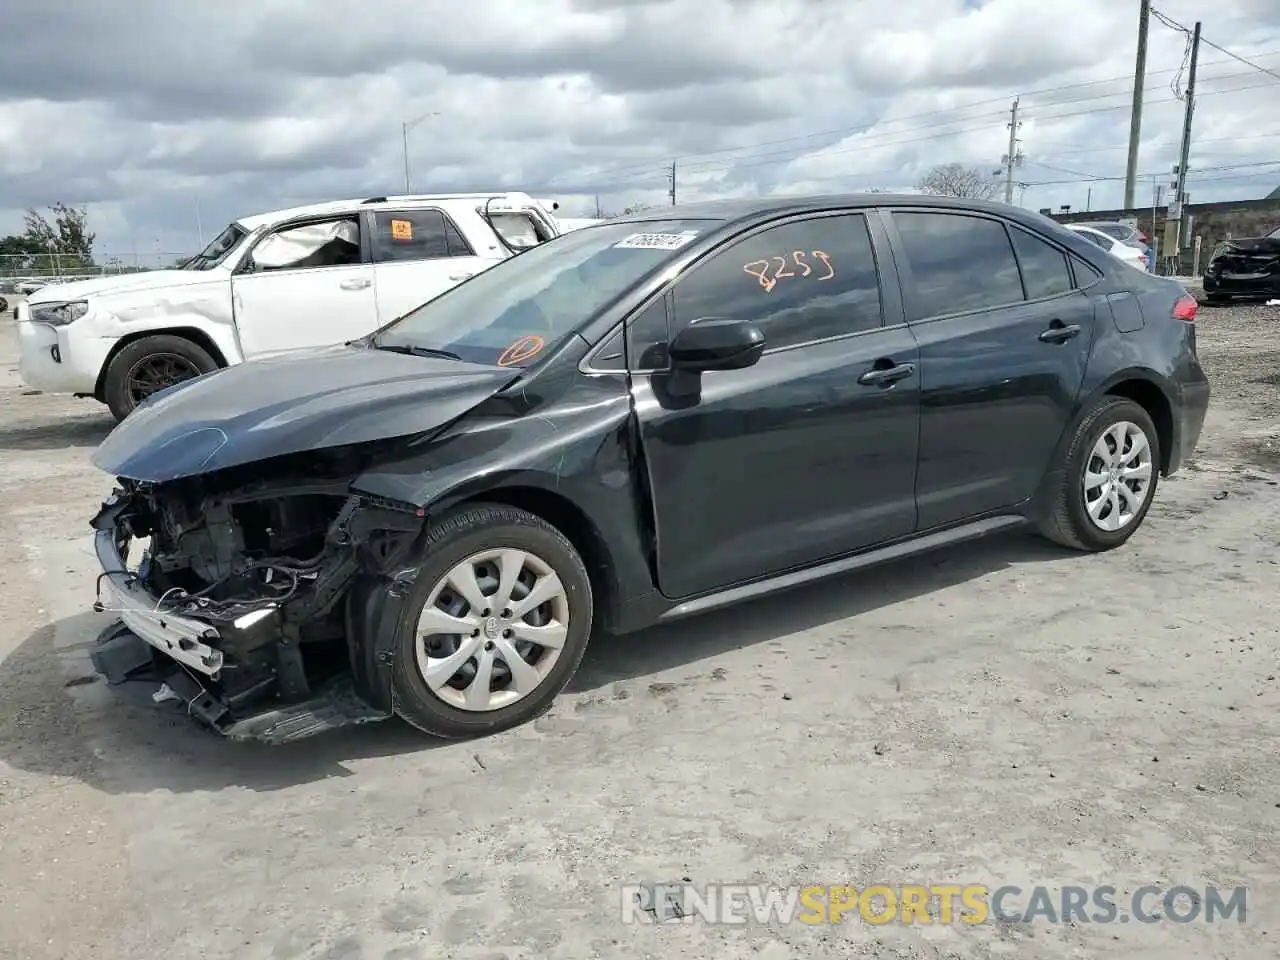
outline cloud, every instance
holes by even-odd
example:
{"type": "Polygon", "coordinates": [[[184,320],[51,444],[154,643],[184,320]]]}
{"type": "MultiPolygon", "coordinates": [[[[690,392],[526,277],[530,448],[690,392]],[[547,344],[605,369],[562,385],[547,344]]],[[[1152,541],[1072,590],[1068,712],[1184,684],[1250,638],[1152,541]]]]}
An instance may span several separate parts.
{"type": "MultiPolygon", "coordinates": [[[[934,163],[957,161],[996,170],[1007,147],[1009,106],[1020,97],[1020,195],[1027,207],[1119,203],[1120,181],[1124,171],[1136,9],[1110,0],[924,0],[895,4],[853,0],[528,0],[521,4],[495,1],[387,0],[361,7],[335,0],[258,0],[250,5],[137,0],[125,7],[86,0],[7,4],[0,13],[0,36],[13,37],[0,64],[0,233],[19,229],[23,207],[86,202],[101,255],[145,258],[187,252],[232,217],[322,199],[373,195],[403,190],[402,124],[407,122],[412,186],[419,191],[522,189],[560,198],[568,213],[666,200],[673,160],[679,199],[909,187],[934,163]]],[[[1246,166],[1280,158],[1280,82],[1206,45],[1202,50],[1191,193],[1197,199],[1261,196],[1280,183],[1280,166],[1246,166]]],[[[1178,32],[1152,21],[1141,156],[1144,197],[1176,161],[1182,106],[1174,94],[1185,41],[1178,32]]],[[[1205,38],[1280,73],[1280,5],[1271,0],[1219,0],[1204,26],[1205,38]]],[[[1188,26],[1202,9],[1190,0],[1163,0],[1160,10],[1188,26]]]]}

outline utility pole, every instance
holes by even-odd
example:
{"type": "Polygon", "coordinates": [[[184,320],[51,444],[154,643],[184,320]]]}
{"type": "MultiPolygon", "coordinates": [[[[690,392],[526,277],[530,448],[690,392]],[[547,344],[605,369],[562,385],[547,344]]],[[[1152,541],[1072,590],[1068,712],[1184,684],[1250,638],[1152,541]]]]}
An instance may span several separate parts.
{"type": "Polygon", "coordinates": [[[1135,71],[1124,197],[1124,206],[1125,210],[1134,209],[1135,193],[1146,65],[1148,31],[1151,5],[1150,0],[1141,0],[1140,9],[1135,71]]]}
{"type": "Polygon", "coordinates": [[[427,119],[440,116],[440,111],[432,111],[409,121],[402,122],[402,140],[405,195],[411,194],[408,140],[408,132],[427,119]]]}
{"type": "Polygon", "coordinates": [[[1020,126],[1018,119],[1019,100],[1015,97],[1011,110],[1011,120],[1008,125],[1010,131],[1008,145],[1008,152],[1004,158],[1006,179],[1004,201],[1012,206],[1014,185],[1014,171],[1015,165],[1020,165],[1022,156],[1018,149],[1018,140],[1017,133],[1020,126]]]}
{"type": "Polygon", "coordinates": [[[1201,22],[1197,21],[1194,27],[1185,100],[1184,120],[1179,161],[1176,173],[1175,190],[1166,214],[1166,257],[1176,257],[1180,248],[1180,229],[1186,192],[1186,183],[1195,99],[1195,88],[1197,65],[1201,34],[1201,22]]]}
{"type": "Polygon", "coordinates": [[[408,142],[407,138],[408,132],[408,122],[402,122],[402,135],[404,178],[404,187],[406,196],[410,194],[410,176],[409,165],[408,142]]]}
{"type": "Polygon", "coordinates": [[[671,169],[669,174],[670,184],[670,189],[669,194],[672,206],[676,205],[677,199],[677,164],[674,160],[671,165],[671,169]]]}

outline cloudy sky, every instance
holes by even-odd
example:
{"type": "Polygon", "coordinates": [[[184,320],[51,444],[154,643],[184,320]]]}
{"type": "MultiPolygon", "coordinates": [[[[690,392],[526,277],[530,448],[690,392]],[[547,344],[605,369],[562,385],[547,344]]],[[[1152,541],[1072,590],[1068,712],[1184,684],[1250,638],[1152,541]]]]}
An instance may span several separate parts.
{"type": "MultiPolygon", "coordinates": [[[[457,4],[436,0],[232,0],[209,4],[190,0],[7,0],[0,10],[0,234],[19,231],[23,208],[59,202],[87,205],[99,256],[146,261],[190,252],[233,217],[315,200],[403,192],[402,123],[407,122],[414,192],[508,188],[556,197],[569,214],[590,215],[640,202],[665,203],[672,160],[680,199],[791,192],[910,188],[931,164],[958,160],[995,171],[1006,148],[1009,102],[1021,96],[1023,162],[1014,199],[1026,206],[1119,206],[1124,168],[1138,0],[477,0],[457,4]]],[[[1190,191],[1193,201],[1260,197],[1280,185],[1280,79],[1205,44],[1201,51],[1190,191]]],[[[1153,19],[1142,133],[1140,197],[1175,163],[1181,123],[1185,35],[1153,19]]],[[[1280,3],[1275,0],[1157,0],[1157,10],[1188,27],[1201,15],[1205,40],[1280,75],[1280,3]]]]}

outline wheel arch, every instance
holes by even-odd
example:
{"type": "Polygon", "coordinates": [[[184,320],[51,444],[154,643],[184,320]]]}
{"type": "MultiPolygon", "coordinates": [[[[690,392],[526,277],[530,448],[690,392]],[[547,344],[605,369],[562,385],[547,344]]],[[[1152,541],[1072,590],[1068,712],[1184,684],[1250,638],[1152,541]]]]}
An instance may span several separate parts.
{"type": "Polygon", "coordinates": [[[480,503],[495,503],[523,509],[541,518],[561,532],[577,551],[587,569],[594,596],[593,620],[605,627],[612,625],[624,593],[607,539],[587,508],[555,487],[555,478],[534,473],[521,472],[494,483],[491,476],[486,483],[467,483],[437,497],[427,508],[428,517],[464,505],[480,503]]]}
{"type": "Polygon", "coordinates": [[[229,366],[225,353],[209,333],[196,327],[188,326],[178,326],[135,331],[122,336],[113,346],[101,365],[95,385],[94,398],[100,402],[105,402],[105,386],[107,371],[117,355],[127,346],[140,340],[157,336],[173,336],[188,340],[207,352],[213,358],[220,369],[229,366]]]}
{"type": "Polygon", "coordinates": [[[1172,387],[1165,378],[1155,371],[1144,368],[1130,368],[1115,374],[1092,391],[1080,406],[1081,417],[1105,396],[1128,398],[1143,408],[1151,418],[1156,428],[1161,460],[1159,467],[1162,474],[1167,472],[1173,452],[1175,423],[1173,413],[1172,387]]]}

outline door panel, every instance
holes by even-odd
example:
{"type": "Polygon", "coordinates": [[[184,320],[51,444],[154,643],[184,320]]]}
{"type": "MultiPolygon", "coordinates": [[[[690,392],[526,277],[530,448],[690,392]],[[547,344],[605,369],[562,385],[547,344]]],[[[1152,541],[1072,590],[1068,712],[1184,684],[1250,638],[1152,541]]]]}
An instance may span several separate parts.
{"type": "Polygon", "coordinates": [[[1074,407],[1086,366],[1094,312],[1090,298],[1076,291],[1066,297],[915,325],[920,347],[922,409],[917,496],[921,530],[1020,503],[1032,495],[1074,407]],[[1057,324],[1081,326],[1081,333],[1062,343],[1040,341],[1039,336],[1057,324]]]}
{"type": "Polygon", "coordinates": [[[917,348],[910,332],[903,326],[766,355],[753,369],[703,373],[701,394],[693,404],[670,395],[671,373],[636,375],[633,390],[657,518],[659,582],[663,593],[672,598],[691,596],[910,534],[915,526],[914,478],[917,458],[919,407],[918,378],[914,375],[887,387],[860,385],[857,380],[881,356],[903,363],[917,362],[917,348]]]}
{"type": "Polygon", "coordinates": [[[502,257],[478,257],[450,219],[437,209],[419,208],[399,211],[379,211],[372,215],[377,306],[380,323],[385,324],[430,300],[478,272],[500,261],[502,257]]]}
{"type": "MultiPolygon", "coordinates": [[[[665,362],[665,353],[646,345],[661,324],[650,323],[628,343],[636,412],[656,515],[659,585],[666,596],[683,599],[911,534],[915,526],[914,482],[919,426],[919,379],[914,365],[893,383],[859,383],[859,378],[874,368],[916,364],[916,341],[898,313],[883,327],[876,259],[863,216],[846,214],[793,221],[749,235],[694,267],[672,290],[671,336],[696,319],[713,316],[754,322],[765,332],[767,351],[755,366],[742,370],[676,374],[651,368],[665,362]]],[[[637,316],[651,322],[652,308],[637,316]]]]}
{"type": "Polygon", "coordinates": [[[373,267],[367,263],[347,266],[322,267],[236,275],[231,279],[236,322],[246,359],[296,349],[334,345],[370,333],[377,325],[373,267]]]}
{"type": "Polygon", "coordinates": [[[892,221],[907,264],[904,276],[913,331],[920,345],[921,399],[920,460],[916,486],[920,530],[1015,506],[1032,496],[1074,408],[1086,366],[1093,329],[1094,308],[1089,297],[1074,287],[1065,256],[1055,247],[1029,233],[995,219],[944,213],[893,213],[892,221]],[[955,304],[969,312],[951,316],[929,316],[955,304]]]}

